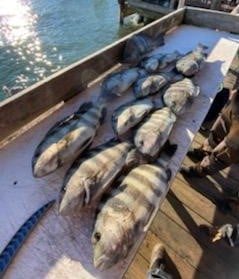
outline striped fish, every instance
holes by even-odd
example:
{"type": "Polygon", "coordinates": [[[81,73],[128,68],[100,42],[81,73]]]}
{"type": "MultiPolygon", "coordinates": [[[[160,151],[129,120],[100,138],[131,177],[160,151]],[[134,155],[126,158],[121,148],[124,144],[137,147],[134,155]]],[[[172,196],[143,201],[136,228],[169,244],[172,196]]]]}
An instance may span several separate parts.
{"type": "Polygon", "coordinates": [[[200,90],[199,86],[195,86],[191,79],[186,78],[181,81],[177,82],[173,84],[168,88],[164,94],[163,99],[164,102],[177,116],[182,115],[192,102],[194,98],[198,96],[200,92],[200,90]]]}
{"type": "Polygon", "coordinates": [[[155,106],[154,102],[150,99],[146,98],[141,100],[130,102],[121,106],[115,110],[112,116],[112,125],[113,129],[116,134],[117,135],[121,135],[125,133],[130,129],[138,124],[149,112],[153,110],[155,106]]]}
{"type": "Polygon", "coordinates": [[[209,48],[205,45],[199,44],[195,50],[188,53],[180,59],[177,61],[176,66],[177,71],[187,77],[190,77],[198,73],[205,61],[207,56],[207,53],[204,51],[209,48]]]}
{"type": "Polygon", "coordinates": [[[66,162],[73,159],[89,146],[92,142],[96,134],[98,128],[102,122],[105,115],[105,104],[100,104],[94,105],[90,103],[82,105],[77,112],[70,116],[59,122],[50,129],[36,149],[32,161],[32,165],[33,175],[36,177],[42,177],[52,172],[63,165],[66,162]]]}
{"type": "Polygon", "coordinates": [[[151,38],[149,35],[141,33],[133,36],[127,41],[124,49],[123,56],[123,63],[128,63],[132,65],[137,65],[146,53],[147,53],[164,44],[164,39],[162,34],[158,34],[155,38],[151,38]]]}
{"type": "Polygon", "coordinates": [[[158,91],[168,84],[182,79],[184,77],[180,75],[172,71],[172,72],[157,74],[144,77],[138,80],[137,81],[134,85],[134,87],[133,87],[136,98],[140,98],[157,93],[158,91]]]}
{"type": "Polygon", "coordinates": [[[98,214],[92,235],[93,257],[94,266],[99,269],[102,270],[108,269],[122,260],[129,254],[130,250],[142,234],[146,231],[160,204],[163,200],[168,190],[168,182],[170,178],[170,172],[160,165],[142,164],[129,172],[116,189],[114,189],[105,204],[102,204],[98,214]]]}
{"type": "Polygon", "coordinates": [[[112,96],[120,96],[123,94],[122,93],[126,92],[137,79],[142,77],[146,75],[146,73],[143,69],[137,68],[133,68],[129,69],[125,69],[115,73],[113,73],[107,76],[103,81],[101,85],[101,92],[100,97],[102,98],[106,98],[112,96]]]}
{"type": "Polygon", "coordinates": [[[28,236],[47,211],[54,203],[56,201],[51,201],[42,207],[33,214],[21,227],[16,233],[11,240],[0,254],[0,278],[2,278],[8,267],[11,262],[21,247],[28,236]]]}
{"type": "Polygon", "coordinates": [[[153,73],[160,72],[165,69],[165,68],[171,64],[176,62],[182,55],[177,51],[172,52],[174,53],[162,54],[161,53],[152,55],[153,56],[146,57],[141,61],[140,66],[145,69],[148,73],[153,73]]]}
{"type": "Polygon", "coordinates": [[[176,122],[176,116],[169,108],[165,107],[155,111],[149,115],[141,126],[137,130],[134,137],[134,141],[135,145],[140,152],[145,155],[148,155],[153,158],[158,155],[159,152],[164,145],[168,138],[175,122],[176,122]]]}
{"type": "Polygon", "coordinates": [[[133,144],[126,142],[119,143],[109,142],[93,149],[84,157],[76,160],[72,166],[68,171],[65,177],[59,200],[59,213],[65,215],[69,215],[79,210],[83,207],[91,203],[92,204],[100,197],[102,193],[106,191],[116,176],[121,172],[124,167],[132,167],[139,163],[136,150],[134,148],[133,144]]]}

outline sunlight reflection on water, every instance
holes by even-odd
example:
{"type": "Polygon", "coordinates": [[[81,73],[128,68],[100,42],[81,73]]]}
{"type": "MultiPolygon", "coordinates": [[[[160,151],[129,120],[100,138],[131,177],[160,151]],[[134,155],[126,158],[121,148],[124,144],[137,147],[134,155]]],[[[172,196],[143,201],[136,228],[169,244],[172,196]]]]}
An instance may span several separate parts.
{"type": "Polygon", "coordinates": [[[118,5],[117,1],[107,0],[94,0],[90,1],[80,0],[40,0],[0,0],[0,100],[4,99],[36,82],[41,80],[62,68],[105,46],[135,29],[128,26],[124,28],[119,27],[118,20],[118,5]]]}

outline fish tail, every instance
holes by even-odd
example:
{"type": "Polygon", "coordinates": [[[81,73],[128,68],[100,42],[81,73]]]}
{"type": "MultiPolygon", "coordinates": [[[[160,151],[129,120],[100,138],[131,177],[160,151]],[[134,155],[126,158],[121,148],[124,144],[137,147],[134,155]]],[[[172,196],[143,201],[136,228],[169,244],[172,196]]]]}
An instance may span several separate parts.
{"type": "Polygon", "coordinates": [[[178,146],[177,144],[171,144],[168,140],[165,144],[162,152],[157,160],[157,164],[166,169],[173,155],[176,153],[178,146]]]}
{"type": "Polygon", "coordinates": [[[199,43],[196,48],[196,52],[202,53],[206,58],[208,55],[208,53],[206,51],[208,50],[208,46],[204,45],[201,43],[199,43]]]}
{"type": "Polygon", "coordinates": [[[159,33],[155,36],[154,41],[155,47],[157,47],[161,46],[165,44],[164,39],[164,35],[161,33],[159,33]]]}
{"type": "Polygon", "coordinates": [[[55,201],[52,201],[46,204],[34,213],[20,228],[15,234],[13,237],[4,249],[0,255],[0,278],[2,278],[3,274],[6,272],[7,268],[18,251],[23,244],[27,237],[37,224],[47,210],[53,205],[55,201]]]}
{"type": "Polygon", "coordinates": [[[168,72],[167,72],[164,74],[168,80],[168,81],[172,83],[182,80],[184,77],[182,74],[178,73],[178,70],[177,72],[176,68],[172,70],[168,72]]]}
{"type": "Polygon", "coordinates": [[[209,47],[201,43],[198,43],[197,47],[198,49],[207,50],[209,47]]]}
{"type": "Polygon", "coordinates": [[[115,99],[113,98],[118,96],[119,95],[115,95],[108,91],[103,89],[102,88],[99,96],[97,100],[97,103],[105,103],[105,104],[109,102],[113,99],[115,99]]]}
{"type": "Polygon", "coordinates": [[[82,114],[86,112],[91,108],[92,108],[93,104],[92,102],[86,102],[82,104],[81,104],[79,108],[76,112],[77,115],[82,114]]]}

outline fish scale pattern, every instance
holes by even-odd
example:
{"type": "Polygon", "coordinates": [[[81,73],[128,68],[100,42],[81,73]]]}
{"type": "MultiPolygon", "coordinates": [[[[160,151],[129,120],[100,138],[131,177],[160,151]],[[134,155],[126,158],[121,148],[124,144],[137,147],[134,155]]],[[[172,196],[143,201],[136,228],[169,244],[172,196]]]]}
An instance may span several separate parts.
{"type": "Polygon", "coordinates": [[[15,234],[13,237],[4,249],[0,255],[0,277],[1,279],[3,275],[11,261],[18,251],[27,237],[34,228],[39,221],[44,215],[49,208],[53,205],[55,201],[53,200],[43,206],[34,213],[20,228],[15,234]]]}

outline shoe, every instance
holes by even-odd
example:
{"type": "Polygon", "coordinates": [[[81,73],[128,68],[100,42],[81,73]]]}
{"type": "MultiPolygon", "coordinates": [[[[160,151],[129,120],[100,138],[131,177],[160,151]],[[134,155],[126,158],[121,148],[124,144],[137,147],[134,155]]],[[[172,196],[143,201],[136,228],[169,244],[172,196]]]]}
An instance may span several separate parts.
{"type": "Polygon", "coordinates": [[[180,173],[184,176],[190,178],[200,178],[204,176],[202,175],[198,172],[194,166],[186,167],[183,166],[180,170],[180,173]]]}
{"type": "Polygon", "coordinates": [[[208,155],[207,152],[199,148],[190,148],[188,152],[187,151],[187,156],[191,159],[195,161],[201,161],[204,157],[208,155]]]}
{"type": "Polygon", "coordinates": [[[161,265],[165,263],[164,262],[165,249],[163,245],[159,243],[155,245],[152,251],[150,263],[150,269],[159,268],[160,268],[161,265]]]}

